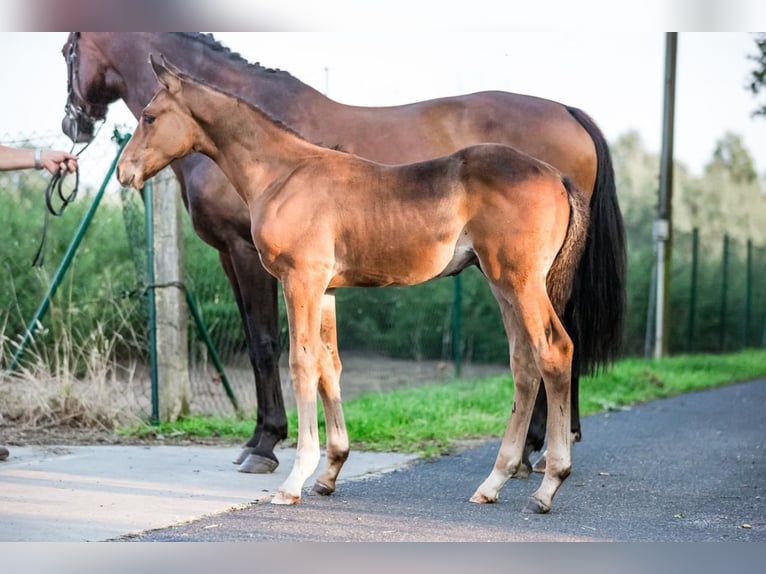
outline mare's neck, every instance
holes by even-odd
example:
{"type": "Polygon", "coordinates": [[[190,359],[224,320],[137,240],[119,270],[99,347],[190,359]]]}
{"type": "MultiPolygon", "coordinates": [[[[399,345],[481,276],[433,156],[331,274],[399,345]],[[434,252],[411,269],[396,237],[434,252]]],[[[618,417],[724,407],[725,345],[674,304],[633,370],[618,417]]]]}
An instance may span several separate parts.
{"type": "Polygon", "coordinates": [[[316,106],[335,104],[319,92],[285,72],[267,69],[257,64],[252,64],[221,46],[217,47],[206,40],[169,33],[148,33],[139,35],[125,34],[115,36],[102,46],[121,79],[121,96],[136,118],[151,98],[157,83],[146,61],[146,53],[161,54],[176,66],[193,76],[220,88],[257,106],[289,125],[301,125],[305,109],[321,109],[316,106]]]}

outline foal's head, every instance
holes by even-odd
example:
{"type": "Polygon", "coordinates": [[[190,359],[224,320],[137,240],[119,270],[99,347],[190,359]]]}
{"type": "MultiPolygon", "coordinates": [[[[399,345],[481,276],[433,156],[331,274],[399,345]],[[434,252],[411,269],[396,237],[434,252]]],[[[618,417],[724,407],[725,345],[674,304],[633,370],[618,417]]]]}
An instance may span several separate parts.
{"type": "Polygon", "coordinates": [[[184,80],[181,73],[162,58],[162,63],[155,62],[150,54],[150,62],[159,83],[158,87],[152,99],[142,112],[137,128],[123,151],[117,167],[117,176],[122,185],[141,189],[146,181],[176,159],[183,157],[196,150],[200,140],[201,130],[184,101],[182,95],[184,80]]]}

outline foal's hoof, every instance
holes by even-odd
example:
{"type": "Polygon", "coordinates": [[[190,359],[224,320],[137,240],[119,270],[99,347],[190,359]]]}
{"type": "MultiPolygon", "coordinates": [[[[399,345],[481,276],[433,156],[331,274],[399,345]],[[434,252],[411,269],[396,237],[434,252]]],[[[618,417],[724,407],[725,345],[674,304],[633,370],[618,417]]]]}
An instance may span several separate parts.
{"type": "Polygon", "coordinates": [[[244,446],[239,455],[233,462],[235,465],[239,465],[243,463],[248,456],[254,452],[254,447],[244,446]]]}
{"type": "Polygon", "coordinates": [[[524,507],[523,513],[530,514],[545,514],[550,512],[551,508],[540,501],[533,497],[530,500],[525,508],[524,507]]]}
{"type": "Polygon", "coordinates": [[[546,465],[546,453],[542,453],[544,454],[533,464],[532,471],[536,473],[545,473],[546,465]]]}
{"type": "Polygon", "coordinates": [[[254,454],[249,454],[239,468],[239,472],[258,474],[268,474],[273,472],[279,464],[277,460],[254,454]]]}
{"type": "Polygon", "coordinates": [[[468,500],[471,502],[479,504],[489,504],[497,502],[497,498],[492,498],[478,491],[468,500]]]}
{"type": "Polygon", "coordinates": [[[292,495],[279,490],[276,494],[271,500],[271,504],[280,505],[293,505],[297,504],[300,500],[300,495],[292,495]]]}
{"type": "Polygon", "coordinates": [[[324,496],[329,496],[336,490],[318,481],[316,481],[311,491],[316,494],[324,496]]]}
{"type": "Polygon", "coordinates": [[[8,449],[5,447],[0,447],[0,461],[4,461],[7,460],[10,454],[8,449]]]}

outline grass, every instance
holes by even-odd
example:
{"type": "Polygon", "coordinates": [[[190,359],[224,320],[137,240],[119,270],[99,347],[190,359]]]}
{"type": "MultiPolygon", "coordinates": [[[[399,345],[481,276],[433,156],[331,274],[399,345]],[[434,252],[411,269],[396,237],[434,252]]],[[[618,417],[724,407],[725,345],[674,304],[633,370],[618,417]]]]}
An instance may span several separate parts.
{"type": "MultiPolygon", "coordinates": [[[[398,451],[433,456],[447,451],[460,441],[502,436],[513,402],[513,386],[511,377],[494,377],[480,380],[448,382],[444,384],[402,389],[380,394],[368,394],[343,403],[352,449],[375,451],[398,451]]],[[[702,355],[680,356],[655,360],[629,359],[621,360],[605,373],[581,379],[580,406],[582,416],[606,410],[623,408],[634,404],[766,376],[766,350],[750,350],[726,355],[702,355]]],[[[127,434],[140,435],[148,433],[175,436],[215,437],[243,441],[251,436],[254,416],[250,419],[190,417],[173,423],[163,423],[158,428],[143,425],[122,430],[127,434]]],[[[297,416],[295,411],[289,411],[290,442],[297,440],[297,416]]],[[[320,408],[320,436],[324,442],[322,413],[320,408]]]]}
{"type": "MultiPolygon", "coordinates": [[[[138,336],[129,329],[114,329],[115,323],[106,324],[97,322],[85,331],[73,325],[81,310],[69,300],[59,308],[51,307],[51,327],[38,329],[27,347],[17,368],[12,372],[5,371],[4,358],[9,358],[19,349],[19,342],[6,337],[5,318],[0,324],[0,423],[5,419],[16,427],[44,428],[57,426],[81,429],[112,430],[121,424],[134,423],[139,417],[132,413],[131,406],[137,402],[132,381],[135,369],[134,363],[120,364],[115,359],[115,348],[139,344],[127,339],[138,336]]],[[[115,303],[116,316],[122,311],[115,303]]],[[[119,320],[125,320],[125,315],[118,315],[119,320]]]]}

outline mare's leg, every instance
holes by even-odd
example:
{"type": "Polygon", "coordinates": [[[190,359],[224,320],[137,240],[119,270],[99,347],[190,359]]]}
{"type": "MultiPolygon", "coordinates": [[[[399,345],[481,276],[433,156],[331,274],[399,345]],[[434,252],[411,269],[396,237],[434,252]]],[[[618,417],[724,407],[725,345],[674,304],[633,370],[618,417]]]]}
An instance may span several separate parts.
{"type": "Polygon", "coordinates": [[[523,464],[525,438],[533,408],[537,388],[540,382],[540,374],[536,365],[528,336],[520,327],[512,306],[501,293],[493,287],[493,291],[500,306],[508,339],[511,358],[511,367],[514,383],[514,400],[512,410],[493,469],[488,477],[478,488],[470,500],[477,503],[491,503],[496,501],[500,490],[510,477],[529,477],[529,472],[523,464]]]}
{"type": "Polygon", "coordinates": [[[573,350],[571,382],[571,424],[572,442],[579,442],[582,437],[579,408],[579,391],[580,369],[580,362],[578,352],[578,345],[573,340],[573,350]]]}
{"type": "Polygon", "coordinates": [[[518,473],[521,477],[523,471],[528,477],[531,472],[544,472],[545,462],[545,454],[543,454],[533,466],[530,460],[531,453],[542,450],[544,444],[547,416],[547,398],[544,384],[539,384],[538,390],[526,440],[522,464],[523,470],[518,473]]]}
{"type": "Polygon", "coordinates": [[[298,442],[294,464],[290,473],[271,502],[275,504],[295,504],[301,499],[301,488],[317,467],[320,459],[317,416],[317,387],[320,374],[320,356],[322,352],[321,329],[321,301],[326,284],[301,274],[293,273],[283,278],[283,285],[290,332],[290,368],[298,415],[298,442]]]}
{"type": "Polygon", "coordinates": [[[257,409],[257,419],[253,434],[234,463],[240,465],[238,471],[250,473],[270,473],[278,466],[278,460],[274,453],[275,444],[287,437],[287,421],[280,380],[278,364],[280,352],[279,345],[278,297],[277,282],[261,265],[257,252],[249,243],[241,242],[230,247],[230,254],[220,253],[221,263],[233,290],[243,324],[249,355],[255,378],[257,409]]]}
{"type": "Polygon", "coordinates": [[[340,387],[341,363],[338,352],[334,290],[329,290],[322,299],[321,334],[323,348],[320,357],[319,393],[322,399],[325,414],[327,442],[325,468],[314,484],[313,491],[319,494],[328,495],[335,491],[335,486],[338,475],[349,454],[349,441],[342,408],[340,387]]]}

